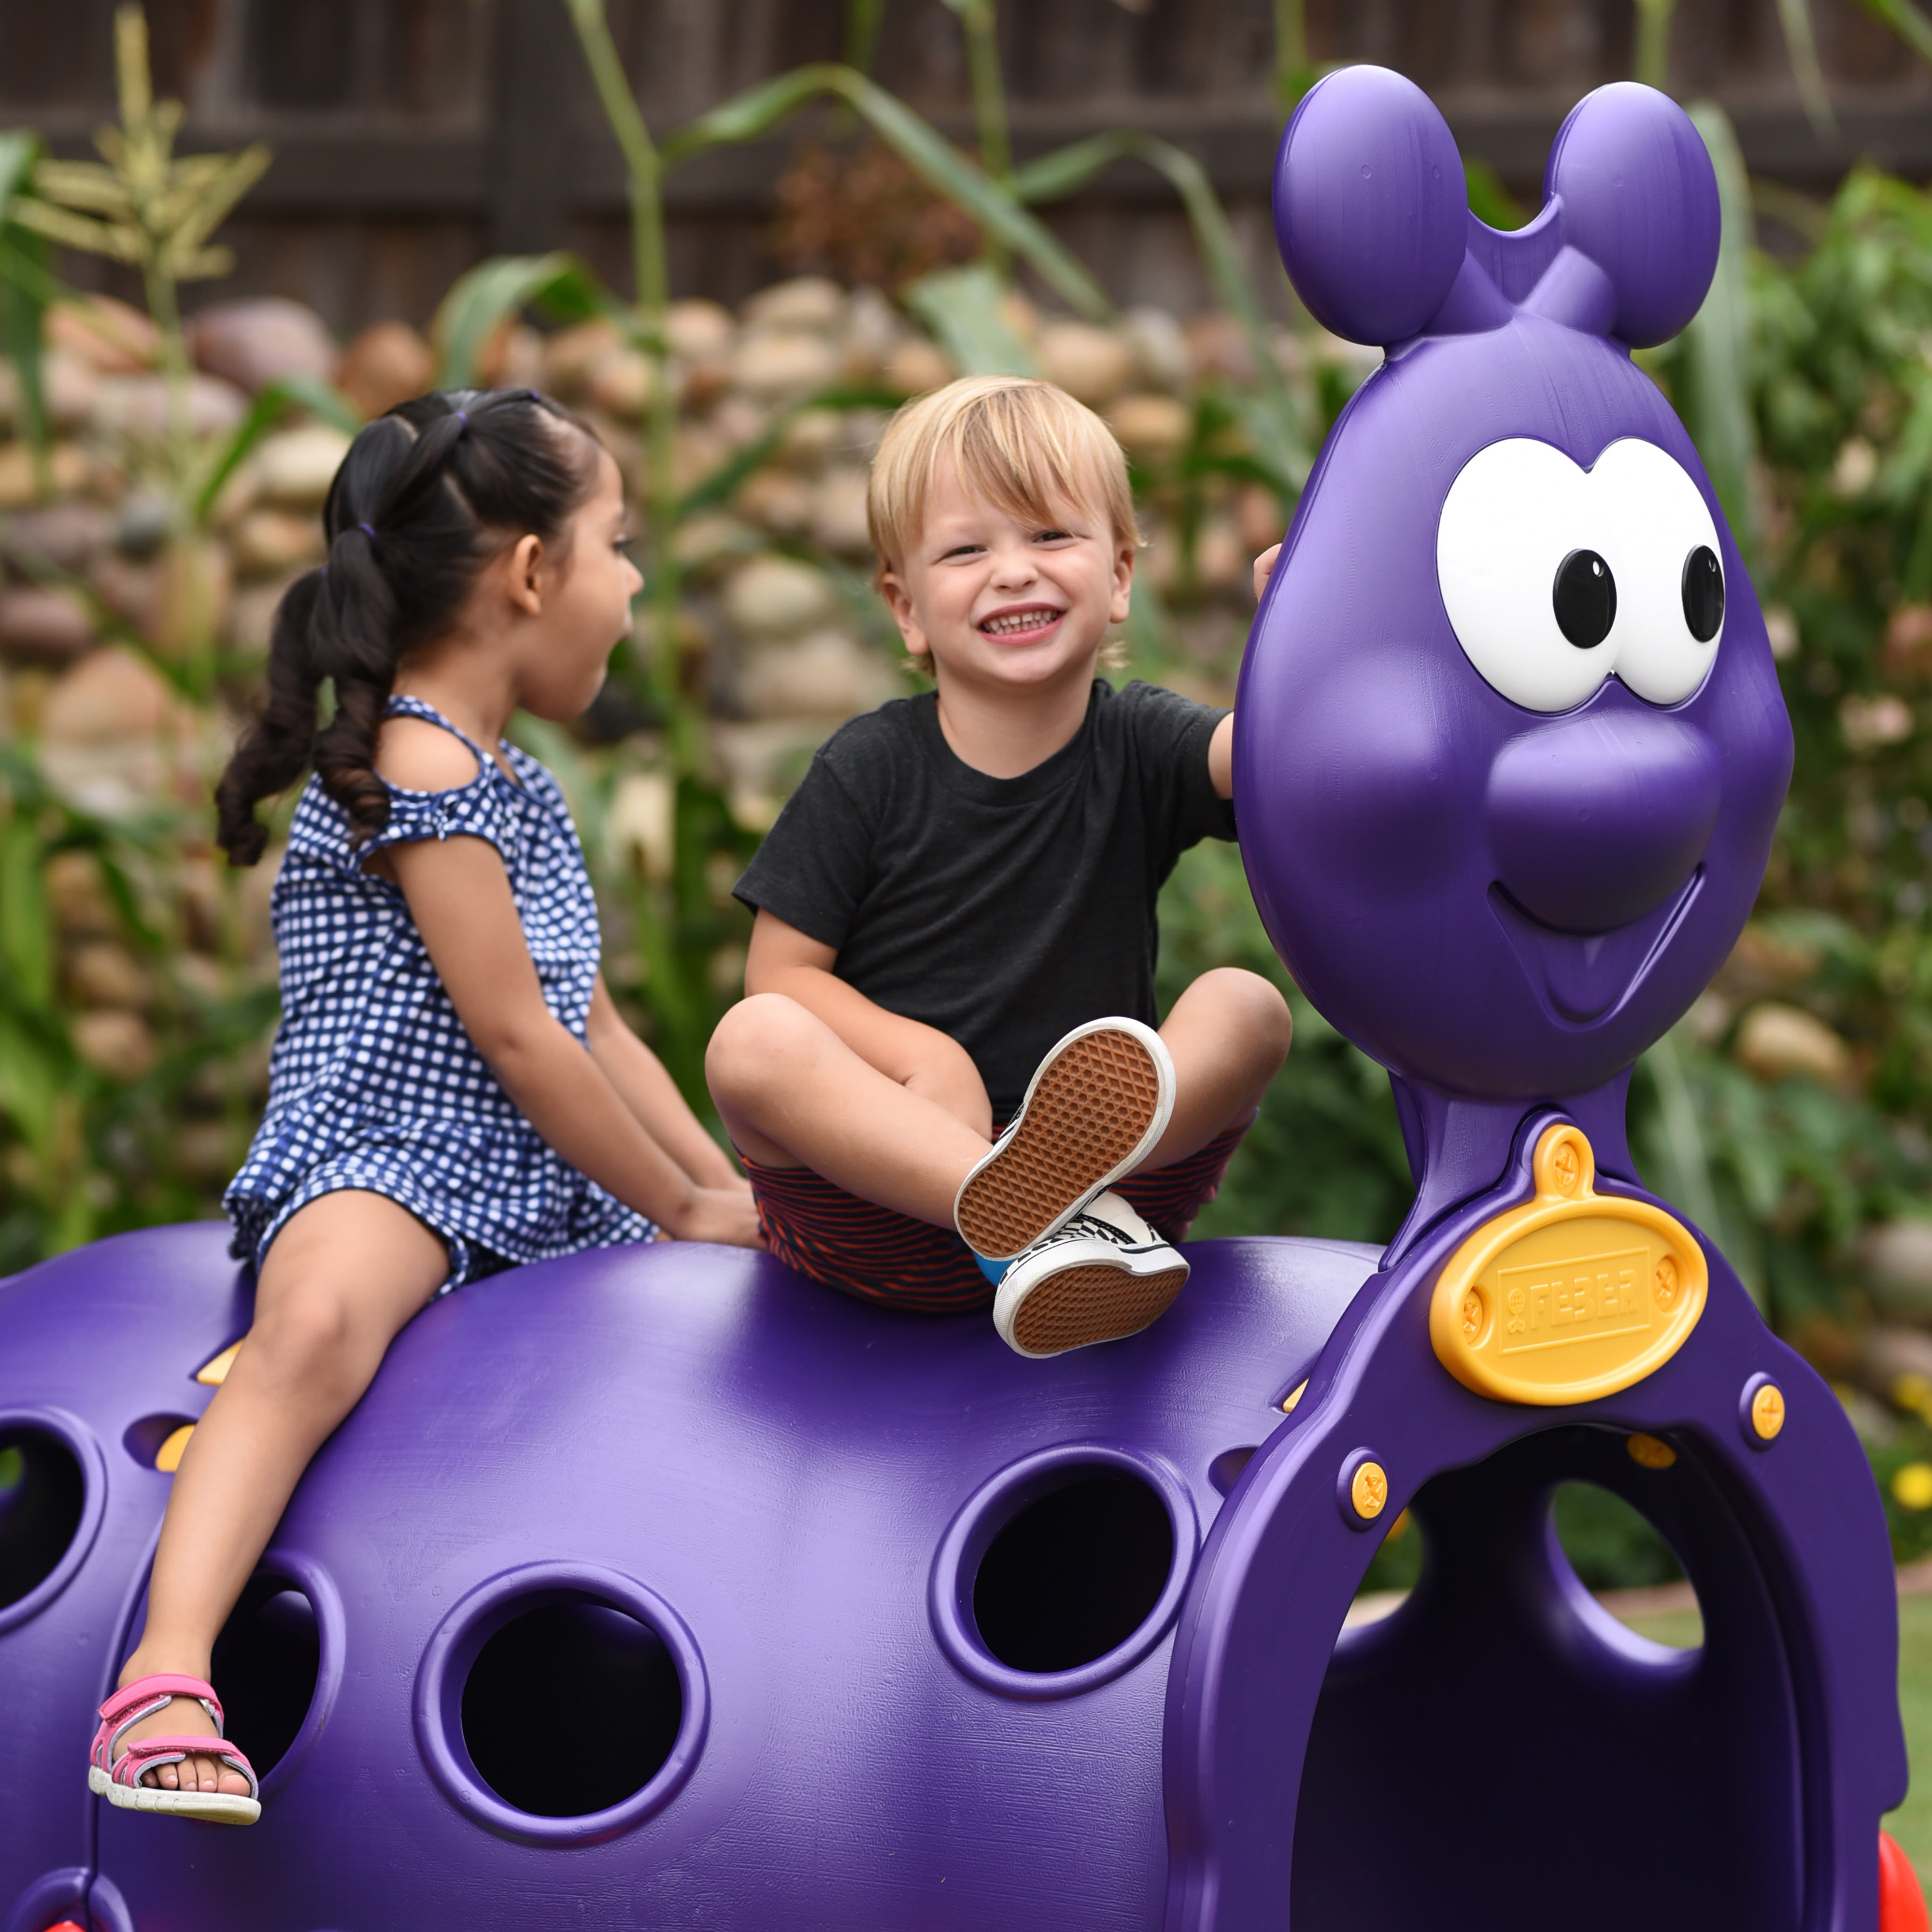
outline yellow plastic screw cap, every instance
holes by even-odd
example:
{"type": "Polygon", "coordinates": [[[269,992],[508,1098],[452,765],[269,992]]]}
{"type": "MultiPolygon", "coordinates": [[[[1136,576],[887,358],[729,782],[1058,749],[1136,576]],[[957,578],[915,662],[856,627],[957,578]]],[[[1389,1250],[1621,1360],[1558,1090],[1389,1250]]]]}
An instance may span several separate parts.
{"type": "Polygon", "coordinates": [[[1775,1384],[1767,1382],[1757,1390],[1751,1402],[1750,1416],[1753,1429],[1760,1438],[1768,1442],[1778,1436],[1784,1426],[1786,1406],[1781,1391],[1775,1384]]]}
{"type": "Polygon", "coordinates": [[[1378,1516],[1385,1506],[1388,1495],[1388,1483],[1385,1471],[1379,1463],[1367,1460],[1357,1467],[1351,1482],[1351,1502],[1358,1516],[1366,1522],[1378,1516]]]}
{"type": "Polygon", "coordinates": [[[1627,1439],[1627,1450],[1632,1460],[1646,1468],[1660,1471],[1673,1466],[1677,1459],[1676,1451],[1666,1443],[1648,1433],[1638,1432],[1627,1439]]]}

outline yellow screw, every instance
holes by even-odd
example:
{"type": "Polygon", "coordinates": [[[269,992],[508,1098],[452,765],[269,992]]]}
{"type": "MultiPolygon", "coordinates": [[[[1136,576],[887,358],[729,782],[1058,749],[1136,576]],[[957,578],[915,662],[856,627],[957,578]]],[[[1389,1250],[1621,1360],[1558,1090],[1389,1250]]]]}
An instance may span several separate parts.
{"type": "Polygon", "coordinates": [[[1667,1312],[1672,1308],[1678,1298],[1681,1280],[1678,1264],[1674,1256],[1666,1254],[1658,1262],[1654,1275],[1654,1292],[1658,1306],[1667,1312]]]}
{"type": "Polygon", "coordinates": [[[1786,1404],[1780,1390],[1774,1384],[1767,1382],[1760,1388],[1751,1400],[1750,1414],[1753,1429],[1760,1438],[1768,1442],[1775,1438],[1780,1432],[1785,1420],[1786,1404]]]}
{"type": "Polygon", "coordinates": [[[1294,1388],[1282,1401],[1281,1408],[1285,1413],[1292,1413],[1309,1385],[1305,1379],[1294,1388]]]}
{"type": "Polygon", "coordinates": [[[1580,1156],[1573,1141],[1565,1137],[1552,1150],[1550,1162],[1552,1176],[1562,1193],[1573,1196],[1576,1191],[1580,1178],[1581,1167],[1580,1156]]]}
{"type": "Polygon", "coordinates": [[[1640,1432],[1627,1438],[1626,1448],[1631,1458],[1643,1467],[1654,1470],[1664,1470],[1673,1466],[1677,1459],[1676,1453],[1669,1444],[1653,1436],[1640,1432]]]}
{"type": "Polygon", "coordinates": [[[1461,1324],[1466,1342],[1473,1347],[1483,1330],[1486,1312],[1484,1299],[1479,1290],[1472,1287],[1465,1294],[1461,1308],[1461,1324]]]}
{"type": "Polygon", "coordinates": [[[1351,1501],[1356,1514],[1364,1520],[1372,1520],[1381,1514],[1388,1500],[1388,1484],[1386,1473],[1379,1464],[1372,1460],[1362,1462],[1356,1469],[1351,1483],[1351,1501]]]}

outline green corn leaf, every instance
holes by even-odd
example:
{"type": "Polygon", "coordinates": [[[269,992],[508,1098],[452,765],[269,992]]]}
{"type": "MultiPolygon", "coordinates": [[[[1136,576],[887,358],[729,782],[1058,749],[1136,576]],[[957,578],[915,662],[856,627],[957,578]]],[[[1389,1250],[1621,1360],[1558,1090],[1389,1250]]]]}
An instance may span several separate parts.
{"type": "Polygon", "coordinates": [[[1238,398],[1235,405],[1258,458],[1283,491],[1298,493],[1312,466],[1292,396],[1276,362],[1266,320],[1231,224],[1205,170],[1195,158],[1161,138],[1124,129],[1090,138],[1037,159],[1018,172],[1013,186],[1022,200],[1044,200],[1072,192],[1114,160],[1136,158],[1164,175],[1178,192],[1191,224],[1202,263],[1218,301],[1237,320],[1246,340],[1256,372],[1256,388],[1238,398]]]}
{"type": "Polygon", "coordinates": [[[125,185],[110,170],[95,163],[43,160],[35,169],[33,184],[35,193],[44,200],[78,212],[112,218],[126,218],[131,212],[131,202],[125,185]]]}
{"type": "Polygon", "coordinates": [[[1862,9],[1892,30],[1924,60],[1932,62],[1932,20],[1909,0],[1857,0],[1862,9]]]}
{"type": "Polygon", "coordinates": [[[933,272],[911,284],[901,292],[904,306],[928,328],[956,366],[964,374],[1036,376],[1041,372],[1033,352],[1002,313],[1001,304],[1007,292],[1006,284],[988,264],[980,262],[933,272]]]}
{"type": "Polygon", "coordinates": [[[41,873],[44,853],[32,824],[17,814],[0,834],[0,959],[4,959],[11,1003],[32,1012],[45,1012],[52,1000],[54,946],[41,873]]]}
{"type": "Polygon", "coordinates": [[[1836,135],[1837,122],[1816,49],[1809,0],[1778,0],[1778,11],[1789,60],[1809,122],[1821,142],[1836,135]]]}
{"type": "Polygon", "coordinates": [[[248,411],[226,441],[219,446],[193,500],[193,512],[197,523],[206,521],[224,485],[260,441],[292,408],[299,408],[352,436],[362,426],[363,418],[354,404],[332,384],[316,377],[296,374],[272,380],[254,394],[248,411]]]}
{"type": "Polygon", "coordinates": [[[52,1150],[57,1108],[62,1084],[55,1060],[38,1034],[10,1014],[0,1010],[0,1106],[44,1166],[52,1150]]]}
{"type": "Polygon", "coordinates": [[[19,392],[20,430],[32,454],[41,494],[46,494],[49,428],[42,375],[42,344],[44,313],[52,284],[46,269],[44,241],[13,223],[12,203],[30,176],[38,153],[38,139],[29,132],[0,133],[0,350],[14,368],[19,392]]]}
{"type": "Polygon", "coordinates": [[[927,183],[976,220],[989,236],[1028,262],[1056,294],[1088,320],[1103,321],[1112,314],[1112,304],[1090,273],[1019,201],[925,120],[863,76],[839,63],[806,65],[751,88],[688,123],[663,145],[666,170],[712,146],[756,140],[818,95],[830,94],[848,104],[927,183]]]}
{"type": "Polygon", "coordinates": [[[137,233],[40,200],[22,197],[14,202],[13,218],[17,224],[58,244],[114,260],[137,264],[143,259],[143,242],[137,233]]]}
{"type": "Polygon", "coordinates": [[[1690,107],[1690,116],[1709,150],[1717,176],[1722,216],[1722,236],[1717,268],[1706,301],[1684,333],[1685,418],[1748,567],[1754,564],[1759,550],[1750,478],[1756,454],[1756,433],[1749,388],[1749,253],[1753,221],[1749,186],[1734,131],[1726,115],[1713,102],[1700,100],[1690,107]]]}
{"type": "Polygon", "coordinates": [[[438,310],[430,331],[439,358],[438,386],[444,388],[471,387],[476,381],[476,361],[489,337],[500,323],[529,307],[540,306],[564,320],[581,320],[614,306],[593,272],[574,254],[560,250],[538,256],[491,257],[466,273],[452,286],[438,310]]]}

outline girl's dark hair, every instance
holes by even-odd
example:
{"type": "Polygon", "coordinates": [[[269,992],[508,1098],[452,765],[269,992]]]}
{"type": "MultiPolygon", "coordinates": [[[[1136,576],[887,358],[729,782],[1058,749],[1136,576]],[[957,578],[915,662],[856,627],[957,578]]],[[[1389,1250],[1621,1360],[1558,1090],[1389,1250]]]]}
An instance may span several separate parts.
{"type": "Polygon", "coordinates": [[[344,808],[358,842],[382,829],[388,818],[388,790],[372,769],[376,738],[402,657],[451,626],[483,564],[504,544],[530,532],[555,545],[595,484],[597,442],[587,426],[571,411],[532,391],[434,392],[401,404],[359,431],[337,471],[324,509],[328,561],[292,584],[277,609],[268,659],[266,700],[258,719],[242,737],[217,788],[218,841],[237,866],[255,863],[266,836],[254,812],[259,801],[286,789],[313,763],[325,790],[344,808]],[[318,690],[325,678],[334,685],[334,715],[317,730],[318,690]]]}

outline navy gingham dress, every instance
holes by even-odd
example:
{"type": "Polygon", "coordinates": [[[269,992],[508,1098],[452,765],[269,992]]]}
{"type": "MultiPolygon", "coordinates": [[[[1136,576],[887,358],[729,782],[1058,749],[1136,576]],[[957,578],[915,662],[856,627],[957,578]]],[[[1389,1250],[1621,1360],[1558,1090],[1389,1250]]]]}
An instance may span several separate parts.
{"type": "Polygon", "coordinates": [[[478,758],[478,776],[460,788],[433,794],[391,787],[388,824],[358,846],[352,842],[347,815],[312,776],[298,803],[270,907],[280,962],[282,1015],[270,1060],[268,1106],[244,1165],[225,1194],[236,1258],[259,1263],[290,1216],[322,1195],[347,1189],[370,1191],[398,1202],[446,1241],[452,1267],[444,1290],[505,1266],[654,1237],[656,1227],[563,1161],[520,1113],[472,1043],[434,968],[400,888],[365,867],[370,854],[406,842],[467,836],[485,839],[500,852],[548,1006],[583,1041],[601,952],[597,909],[580,847],[560,788],[544,766],[512,746],[501,747],[514,778],[421,700],[394,698],[388,713],[419,717],[451,731],[478,758]]]}

